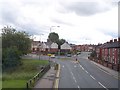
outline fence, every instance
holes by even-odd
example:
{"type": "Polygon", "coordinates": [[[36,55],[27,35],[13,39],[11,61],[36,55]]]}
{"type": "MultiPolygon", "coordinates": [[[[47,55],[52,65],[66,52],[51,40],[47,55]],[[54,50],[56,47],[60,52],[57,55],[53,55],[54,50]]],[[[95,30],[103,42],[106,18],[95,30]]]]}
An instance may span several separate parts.
{"type": "Polygon", "coordinates": [[[37,81],[50,69],[50,64],[46,66],[42,69],[41,70],[40,72],[36,74],[33,78],[27,81],[26,86],[28,88],[32,88],[37,81]]]}

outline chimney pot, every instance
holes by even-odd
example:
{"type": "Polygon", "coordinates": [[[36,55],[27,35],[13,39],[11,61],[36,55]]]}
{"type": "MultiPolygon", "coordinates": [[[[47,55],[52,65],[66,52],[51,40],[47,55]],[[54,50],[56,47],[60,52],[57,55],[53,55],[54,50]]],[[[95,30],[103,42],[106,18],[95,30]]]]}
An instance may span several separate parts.
{"type": "Polygon", "coordinates": [[[114,42],[117,42],[117,39],[114,39],[114,42]]]}
{"type": "Polygon", "coordinates": [[[120,36],[118,39],[118,42],[120,42],[120,36]]]}
{"type": "Polygon", "coordinates": [[[110,43],[114,41],[112,40],[110,40],[110,43]]]}

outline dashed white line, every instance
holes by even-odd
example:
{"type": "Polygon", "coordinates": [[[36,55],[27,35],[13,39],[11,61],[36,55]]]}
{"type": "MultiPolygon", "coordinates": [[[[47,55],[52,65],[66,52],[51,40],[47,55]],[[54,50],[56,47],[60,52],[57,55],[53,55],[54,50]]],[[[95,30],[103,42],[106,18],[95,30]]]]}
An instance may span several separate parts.
{"type": "Polygon", "coordinates": [[[75,82],[76,84],[77,82],[75,78],[73,78],[75,82]]]}
{"type": "Polygon", "coordinates": [[[84,72],[89,73],[87,71],[84,72]]]}
{"type": "Polygon", "coordinates": [[[73,73],[71,71],[71,73],[73,77],[73,73]]]}
{"type": "Polygon", "coordinates": [[[98,82],[101,86],[107,90],[108,90],[104,85],[99,82],[98,82]]]}
{"type": "Polygon", "coordinates": [[[76,67],[76,66],[77,65],[73,66],[76,67]]]}
{"type": "Polygon", "coordinates": [[[91,74],[90,76],[91,78],[95,80],[96,80],[91,74]]]}
{"type": "Polygon", "coordinates": [[[72,72],[71,73],[75,82],[76,84],[77,82],[72,72]]]}
{"type": "Polygon", "coordinates": [[[79,85],[78,88],[80,88],[79,85]]]}
{"type": "Polygon", "coordinates": [[[81,67],[82,67],[80,64],[78,65],[81,67]]]}
{"type": "Polygon", "coordinates": [[[62,67],[64,68],[64,64],[62,67]]]}
{"type": "Polygon", "coordinates": [[[85,70],[83,67],[81,68],[84,70],[85,70]]]}

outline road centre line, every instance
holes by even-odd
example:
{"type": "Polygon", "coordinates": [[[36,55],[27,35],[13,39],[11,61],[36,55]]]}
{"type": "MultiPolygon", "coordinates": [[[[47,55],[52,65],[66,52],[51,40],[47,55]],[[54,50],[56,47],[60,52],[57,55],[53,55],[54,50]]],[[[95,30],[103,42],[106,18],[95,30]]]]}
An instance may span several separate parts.
{"type": "Polygon", "coordinates": [[[76,65],[73,66],[76,67],[76,65]]]}
{"type": "Polygon", "coordinates": [[[108,90],[104,85],[99,82],[98,82],[101,86],[107,90],[108,90]]]}
{"type": "Polygon", "coordinates": [[[90,76],[91,78],[95,80],[96,80],[91,74],[90,76]]]}
{"type": "Polygon", "coordinates": [[[78,65],[81,67],[82,67],[80,64],[78,65]]]}
{"type": "Polygon", "coordinates": [[[88,73],[86,70],[84,71],[87,73],[88,73]]]}
{"type": "Polygon", "coordinates": [[[75,82],[76,84],[77,82],[72,72],[71,73],[73,78],[75,82]]]}
{"type": "Polygon", "coordinates": [[[78,88],[80,88],[79,85],[78,88]]]}
{"type": "Polygon", "coordinates": [[[73,78],[75,82],[76,84],[77,82],[75,78],[74,76],[73,78]]]}

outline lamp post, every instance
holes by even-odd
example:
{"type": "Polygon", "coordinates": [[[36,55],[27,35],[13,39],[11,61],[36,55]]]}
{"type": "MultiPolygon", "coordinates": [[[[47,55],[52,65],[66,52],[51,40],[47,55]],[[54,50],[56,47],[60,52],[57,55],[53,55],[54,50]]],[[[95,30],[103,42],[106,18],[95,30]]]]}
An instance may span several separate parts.
{"type": "Polygon", "coordinates": [[[59,26],[51,26],[50,29],[50,34],[52,29],[54,27],[61,27],[59,26]]]}
{"type": "Polygon", "coordinates": [[[39,47],[39,61],[40,59],[41,52],[42,44],[41,39],[41,35],[45,35],[44,34],[40,34],[40,38],[39,47]]]}

